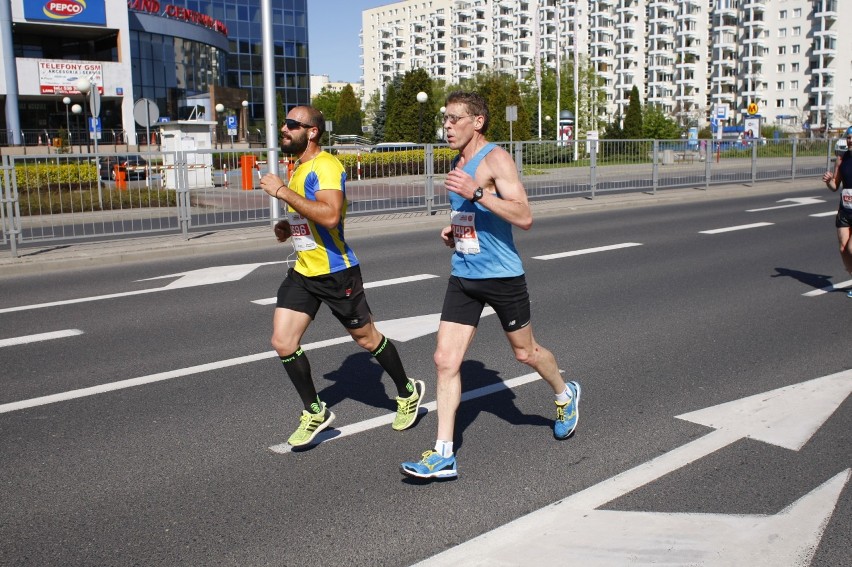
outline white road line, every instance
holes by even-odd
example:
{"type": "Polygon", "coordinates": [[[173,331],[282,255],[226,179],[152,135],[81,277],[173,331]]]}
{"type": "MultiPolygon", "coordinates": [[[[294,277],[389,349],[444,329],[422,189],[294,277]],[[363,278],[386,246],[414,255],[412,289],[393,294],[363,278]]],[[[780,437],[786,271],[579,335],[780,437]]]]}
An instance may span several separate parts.
{"type": "MultiPolygon", "coordinates": [[[[303,448],[317,445],[323,442],[339,439],[380,427],[391,424],[396,414],[392,413],[348,425],[323,431],[308,445],[303,448]]],[[[486,396],[497,392],[514,388],[539,379],[539,374],[535,372],[482,387],[462,394],[461,401],[466,401],[486,396]]],[[[277,453],[284,454],[292,452],[292,448],[287,442],[269,447],[270,450],[277,453]]],[[[436,410],[436,401],[421,404],[420,413],[425,409],[425,413],[436,410]]]]}
{"type": "Polygon", "coordinates": [[[836,216],[837,212],[836,210],[832,210],[832,211],[820,213],[812,214],[808,216],[812,217],[823,217],[836,216]]]}
{"type": "MultiPolygon", "coordinates": [[[[157,382],[254,362],[278,356],[274,350],[266,352],[198,365],[100,385],[0,405],[0,414],[80,398],[157,382]]],[[[344,343],[352,340],[351,336],[346,336],[303,345],[303,350],[309,350],[344,343]]]]}
{"type": "MultiPolygon", "coordinates": [[[[364,284],[365,289],[374,288],[418,281],[439,277],[440,276],[429,274],[421,274],[417,275],[370,282],[364,284]]],[[[277,297],[271,297],[252,301],[252,303],[259,305],[266,305],[275,304],[277,301],[277,297]]]]}
{"type": "Polygon", "coordinates": [[[846,280],[848,281],[839,282],[827,287],[807,292],[801,295],[807,297],[813,297],[828,293],[839,289],[843,289],[852,286],[852,280],[846,280]]]}
{"type": "Polygon", "coordinates": [[[548,260],[594,253],[638,246],[643,245],[640,243],[629,242],[620,244],[584,249],[560,253],[548,254],[549,255],[534,256],[533,259],[542,260],[548,260]]]}
{"type": "Polygon", "coordinates": [[[24,344],[75,336],[83,334],[83,331],[78,329],[69,329],[67,330],[57,331],[23,336],[0,340],[0,347],[4,347],[24,344]]]}
{"type": "Polygon", "coordinates": [[[736,226],[717,229],[708,230],[704,231],[700,231],[699,234],[716,234],[740,230],[763,227],[767,226],[771,226],[775,223],[763,222],[759,222],[761,223],[756,223],[736,226]]]}

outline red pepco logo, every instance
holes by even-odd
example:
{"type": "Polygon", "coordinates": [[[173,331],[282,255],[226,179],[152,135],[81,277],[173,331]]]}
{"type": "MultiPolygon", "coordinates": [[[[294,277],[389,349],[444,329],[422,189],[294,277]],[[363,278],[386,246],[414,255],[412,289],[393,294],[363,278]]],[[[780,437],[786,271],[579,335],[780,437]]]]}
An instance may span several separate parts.
{"type": "Polygon", "coordinates": [[[67,19],[81,14],[86,8],[85,0],[51,0],[44,5],[43,10],[44,14],[50,18],[60,20],[67,19]]]}

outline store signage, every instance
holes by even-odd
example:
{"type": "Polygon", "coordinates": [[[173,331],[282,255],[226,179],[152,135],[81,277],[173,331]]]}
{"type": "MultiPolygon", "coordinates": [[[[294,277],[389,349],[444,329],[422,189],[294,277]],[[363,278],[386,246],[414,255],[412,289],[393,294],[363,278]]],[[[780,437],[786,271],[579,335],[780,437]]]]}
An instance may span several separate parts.
{"type": "Polygon", "coordinates": [[[105,0],[24,0],[24,16],[27,21],[47,21],[55,23],[80,24],[93,24],[106,25],[105,0]]]}
{"type": "Polygon", "coordinates": [[[101,63],[94,63],[60,60],[38,60],[40,94],[79,94],[77,87],[78,80],[82,78],[91,78],[97,86],[99,93],[103,95],[103,67],[101,63]]]}
{"type": "Polygon", "coordinates": [[[226,25],[222,22],[207,15],[184,7],[171,4],[161,5],[159,1],[155,0],[128,0],[128,9],[167,17],[172,19],[176,19],[203,26],[221,33],[226,36],[228,33],[226,25]]]}

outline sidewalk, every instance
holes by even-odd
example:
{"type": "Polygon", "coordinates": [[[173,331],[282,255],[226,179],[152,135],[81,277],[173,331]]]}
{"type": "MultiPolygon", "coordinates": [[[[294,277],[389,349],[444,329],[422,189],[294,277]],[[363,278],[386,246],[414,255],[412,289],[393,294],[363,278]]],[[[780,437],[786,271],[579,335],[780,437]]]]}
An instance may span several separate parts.
{"type": "MultiPolygon", "coordinates": [[[[70,270],[157,260],[166,257],[172,258],[277,247],[270,225],[247,227],[212,229],[196,229],[185,236],[181,234],[155,234],[148,236],[124,237],[94,242],[56,241],[46,244],[25,243],[18,246],[18,257],[14,259],[8,246],[0,250],[0,278],[41,274],[70,270]]],[[[759,195],[777,195],[778,200],[794,195],[824,197],[828,206],[835,206],[835,197],[818,179],[804,178],[793,180],[762,182],[753,187],[742,184],[713,186],[708,189],[671,189],[659,191],[654,195],[643,192],[598,195],[593,199],[582,196],[531,202],[535,218],[556,215],[566,215],[611,208],[646,206],[678,202],[759,195]]],[[[424,212],[351,217],[346,222],[347,240],[355,241],[360,236],[375,234],[379,225],[384,233],[428,229],[438,230],[449,222],[447,211],[443,210],[429,216],[424,212]]]]}

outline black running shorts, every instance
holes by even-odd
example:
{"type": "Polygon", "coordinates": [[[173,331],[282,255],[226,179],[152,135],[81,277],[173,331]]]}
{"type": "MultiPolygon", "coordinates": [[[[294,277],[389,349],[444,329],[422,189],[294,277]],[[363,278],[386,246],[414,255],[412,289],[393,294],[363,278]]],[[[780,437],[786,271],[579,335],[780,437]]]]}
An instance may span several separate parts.
{"type": "Polygon", "coordinates": [[[838,210],[836,217],[836,224],[835,222],[837,228],[846,227],[852,227],[852,210],[844,208],[841,204],[838,210]]]}
{"type": "Polygon", "coordinates": [[[499,317],[504,331],[511,332],[529,325],[531,316],[530,302],[525,277],[521,275],[516,277],[483,279],[468,279],[450,276],[442,310],[441,320],[476,327],[485,304],[491,306],[499,317]]]}
{"type": "Polygon", "coordinates": [[[348,329],[359,329],[371,321],[371,312],[365,295],[360,266],[356,265],[345,270],[322,276],[310,277],[303,276],[291,268],[278,290],[277,299],[277,307],[284,308],[308,314],[313,320],[322,303],[328,305],[335,317],[348,329]]]}

